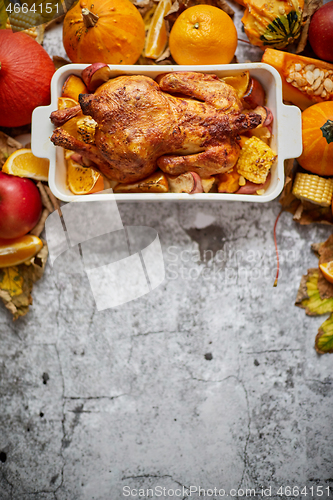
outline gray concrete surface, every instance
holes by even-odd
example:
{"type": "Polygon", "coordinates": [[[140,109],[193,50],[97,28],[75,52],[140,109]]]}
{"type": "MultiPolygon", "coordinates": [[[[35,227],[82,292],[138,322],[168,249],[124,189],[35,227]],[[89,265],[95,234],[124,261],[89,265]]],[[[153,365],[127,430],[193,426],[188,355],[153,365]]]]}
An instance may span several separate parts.
{"type": "MultiPolygon", "coordinates": [[[[276,265],[273,238],[273,223],[280,209],[277,201],[264,205],[233,203],[191,203],[185,204],[121,204],[120,209],[124,225],[149,225],[159,232],[167,271],[165,282],[151,294],[117,308],[97,313],[87,280],[69,267],[57,271],[48,266],[44,277],[34,288],[34,303],[28,316],[13,323],[9,314],[2,307],[0,316],[1,364],[0,500],[103,500],[127,498],[125,486],[134,490],[161,487],[176,490],[183,487],[222,488],[231,496],[230,489],[272,488],[271,498],[288,498],[276,495],[279,486],[308,486],[308,498],[316,498],[309,488],[333,486],[332,462],[333,454],[331,425],[333,401],[331,355],[319,357],[313,348],[315,334],[324,317],[310,318],[293,305],[301,275],[318,260],[310,251],[311,242],[325,240],[332,230],[326,227],[299,227],[286,212],[281,216],[278,229],[282,273],[277,288],[273,288],[276,265]]],[[[182,498],[203,498],[194,493],[187,495],[182,498]]]]}
{"type": "MultiPolygon", "coordinates": [[[[124,225],[148,225],[158,230],[165,260],[166,278],[163,284],[150,294],[117,308],[97,313],[87,278],[70,265],[53,269],[48,265],[43,279],[35,285],[33,292],[34,303],[28,316],[13,323],[9,312],[0,307],[0,500],[119,500],[125,498],[152,498],[150,489],[155,490],[154,498],[219,499],[225,490],[225,496],[240,498],[256,494],[255,498],[329,498],[333,496],[333,449],[332,426],[333,394],[332,355],[318,356],[313,348],[315,335],[325,317],[311,318],[293,305],[302,274],[318,263],[310,248],[310,243],[327,239],[332,230],[324,226],[299,227],[286,212],[281,216],[278,226],[281,272],[278,287],[273,289],[276,267],[273,237],[274,221],[280,209],[276,201],[265,205],[236,203],[128,203],[119,206],[124,225]]],[[[44,45],[51,55],[64,55],[59,28],[47,34],[44,45]]],[[[236,54],[240,61],[261,59],[256,49],[241,43],[236,54]]],[[[239,29],[241,13],[237,10],[236,23],[239,29]]]]}

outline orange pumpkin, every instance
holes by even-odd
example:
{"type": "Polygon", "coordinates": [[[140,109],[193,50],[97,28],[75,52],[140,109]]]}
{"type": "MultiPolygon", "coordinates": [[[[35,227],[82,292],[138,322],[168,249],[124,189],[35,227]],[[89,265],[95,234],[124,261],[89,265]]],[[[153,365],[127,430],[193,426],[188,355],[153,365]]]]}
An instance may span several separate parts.
{"type": "Polygon", "coordinates": [[[72,8],[66,14],[63,27],[63,43],[68,56],[73,63],[88,63],[103,62],[109,64],[134,64],[142,53],[145,41],[145,28],[143,20],[138,10],[129,0],[81,0],[72,8]]]}
{"type": "Polygon", "coordinates": [[[333,100],[327,102],[319,103],[309,107],[302,114],[302,127],[303,153],[298,159],[299,164],[306,170],[319,175],[326,176],[333,176],[333,100]]]}

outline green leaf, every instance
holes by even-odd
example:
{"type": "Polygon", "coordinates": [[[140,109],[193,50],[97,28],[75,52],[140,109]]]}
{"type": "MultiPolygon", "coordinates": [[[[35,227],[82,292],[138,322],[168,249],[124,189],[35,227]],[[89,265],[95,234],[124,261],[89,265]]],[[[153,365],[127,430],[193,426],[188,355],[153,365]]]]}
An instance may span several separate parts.
{"type": "Polygon", "coordinates": [[[316,351],[320,354],[333,353],[333,314],[323,323],[319,329],[318,333],[315,340],[315,347],[316,351]]]}
{"type": "Polygon", "coordinates": [[[333,121],[328,119],[326,123],[320,128],[322,132],[323,136],[326,140],[329,145],[332,141],[333,143],[333,121]]]}

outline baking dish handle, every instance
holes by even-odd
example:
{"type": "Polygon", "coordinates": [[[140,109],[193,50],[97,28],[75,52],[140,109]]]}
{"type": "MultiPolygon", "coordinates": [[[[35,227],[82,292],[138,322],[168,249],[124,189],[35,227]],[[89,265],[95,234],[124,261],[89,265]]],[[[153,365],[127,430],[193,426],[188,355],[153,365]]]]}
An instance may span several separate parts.
{"type": "Polygon", "coordinates": [[[54,109],[54,105],[50,105],[48,106],[38,107],[33,111],[32,118],[32,125],[31,148],[34,155],[38,157],[50,159],[51,155],[54,150],[54,145],[50,142],[50,137],[53,133],[54,127],[50,120],[50,114],[54,109]]]}
{"type": "Polygon", "coordinates": [[[283,159],[296,158],[300,156],[302,152],[302,132],[301,111],[297,106],[287,105],[282,104],[282,112],[279,118],[278,128],[279,128],[278,136],[281,143],[280,149],[281,148],[283,159]]]}

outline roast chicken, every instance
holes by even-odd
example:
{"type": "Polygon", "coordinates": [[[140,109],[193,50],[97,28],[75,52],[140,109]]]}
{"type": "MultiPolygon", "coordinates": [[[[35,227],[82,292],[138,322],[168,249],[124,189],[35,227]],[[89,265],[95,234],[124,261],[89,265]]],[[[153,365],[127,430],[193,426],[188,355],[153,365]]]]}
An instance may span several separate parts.
{"type": "Polygon", "coordinates": [[[215,76],[193,72],[174,72],[162,75],[156,81],[146,76],[136,75],[115,77],[104,84],[93,94],[79,94],[79,106],[54,112],[51,116],[52,122],[59,127],[54,130],[51,140],[54,144],[76,152],[84,158],[86,166],[91,166],[101,172],[106,178],[123,183],[133,182],[146,178],[158,168],[172,176],[192,171],[204,178],[230,170],[235,164],[238,158],[240,149],[236,139],[238,135],[259,125],[261,121],[261,116],[253,112],[242,112],[242,105],[235,90],[215,76]],[[60,126],[81,111],[97,122],[94,144],[84,142],[72,136],[60,126]]]}

